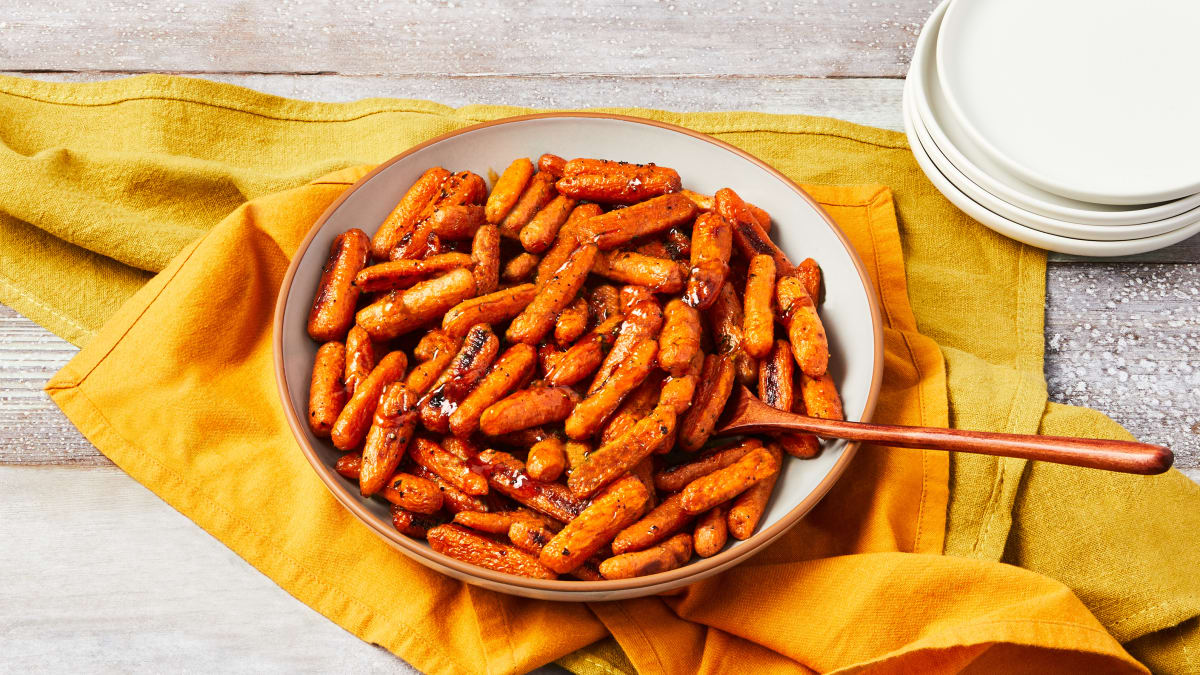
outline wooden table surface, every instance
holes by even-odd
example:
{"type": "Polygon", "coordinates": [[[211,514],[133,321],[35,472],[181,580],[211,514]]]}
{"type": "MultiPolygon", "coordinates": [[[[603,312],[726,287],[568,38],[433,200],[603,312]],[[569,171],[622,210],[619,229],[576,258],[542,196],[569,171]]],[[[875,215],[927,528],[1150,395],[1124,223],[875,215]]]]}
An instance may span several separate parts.
{"type": "MultiPolygon", "coordinates": [[[[682,111],[737,110],[825,115],[900,130],[902,82],[916,36],[935,3],[931,0],[821,0],[722,3],[711,11],[671,0],[527,0],[518,3],[422,2],[323,3],[292,0],[179,0],[168,3],[117,2],[9,3],[0,13],[0,72],[54,81],[92,81],[145,72],[179,73],[214,79],[284,96],[328,102],[377,97],[425,98],[451,105],[494,103],[541,107],[638,106],[682,111]]],[[[43,384],[77,350],[7,307],[0,306],[0,565],[0,669],[256,671],[282,669],[324,672],[405,670],[405,664],[343,631],[294,599],[97,454],[40,390],[43,384]]],[[[1200,241],[1199,236],[1168,249],[1127,259],[1090,260],[1051,255],[1046,313],[1046,374],[1052,400],[1101,409],[1143,439],[1172,445],[1180,469],[1200,480],[1200,241]]]]}

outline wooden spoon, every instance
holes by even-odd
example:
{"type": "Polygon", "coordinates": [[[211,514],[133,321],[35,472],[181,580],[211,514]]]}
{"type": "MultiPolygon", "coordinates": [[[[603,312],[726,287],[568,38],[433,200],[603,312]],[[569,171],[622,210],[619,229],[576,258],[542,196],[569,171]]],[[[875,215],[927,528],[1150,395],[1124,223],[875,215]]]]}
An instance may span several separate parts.
{"type": "Polygon", "coordinates": [[[781,411],[762,403],[746,387],[739,387],[732,396],[714,434],[719,435],[788,431],[807,432],[823,438],[837,438],[891,446],[963,452],[1028,459],[1137,474],[1157,474],[1167,471],[1173,463],[1173,452],[1167,447],[1137,442],[1049,436],[1010,434],[939,428],[883,425],[815,418],[781,411]]]}

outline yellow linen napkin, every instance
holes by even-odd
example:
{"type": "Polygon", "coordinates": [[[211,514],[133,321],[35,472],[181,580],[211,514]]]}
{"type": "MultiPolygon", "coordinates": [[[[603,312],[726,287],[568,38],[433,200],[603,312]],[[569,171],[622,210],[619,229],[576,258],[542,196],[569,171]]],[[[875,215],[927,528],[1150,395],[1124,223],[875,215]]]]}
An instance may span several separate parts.
{"type": "MultiPolygon", "coordinates": [[[[85,435],[122,467],[297,596],[340,624],[429,672],[519,672],[576,651],[610,632],[638,673],[718,672],[739,663],[773,671],[811,672],[885,664],[894,669],[944,670],[984,661],[997,665],[1043,660],[1061,666],[1091,663],[1116,671],[1137,672],[1141,669],[1067,588],[1057,582],[1007,565],[941,556],[948,459],[943,453],[864,448],[847,475],[802,523],[750,562],[670,597],[585,605],[530,601],[472,588],[424,569],[390,549],[344,511],[321,485],[289,436],[274,391],[270,334],[272,300],[291,254],[315,218],[365,169],[350,169],[305,186],[250,201],[182,253],[118,311],[89,345],[48,384],[48,391],[85,435]],[[1003,659],[991,646],[1005,644],[1003,659]]],[[[885,304],[887,372],[876,418],[886,422],[942,425],[947,420],[944,377],[936,345],[915,331],[904,285],[898,235],[887,188],[809,186],[814,197],[831,208],[865,260],[885,304]]]]}
{"type": "MultiPolygon", "coordinates": [[[[419,101],[370,100],[338,105],[289,101],[230,86],[183,78],[145,76],[104,83],[64,85],[0,77],[0,299],[79,344],[90,339],[104,320],[195,233],[205,231],[245,199],[298,185],[336,167],[380,160],[430,136],[473,122],[527,111],[493,106],[471,106],[457,110],[419,101]]],[[[736,113],[679,114],[621,110],[689,126],[749,149],[799,180],[832,183],[883,183],[895,190],[912,306],[919,330],[939,342],[947,367],[950,420],[957,426],[1023,431],[1065,429],[1109,437],[1123,432],[1102,417],[1077,409],[1047,408],[1040,370],[1044,257],[979,227],[942,200],[916,168],[901,135],[825,119],[736,113]]],[[[1195,486],[1173,473],[1171,480],[1126,478],[1069,469],[1066,480],[1041,480],[1043,469],[967,457],[955,459],[946,552],[1019,563],[1069,583],[1128,647],[1157,669],[1181,673],[1188,665],[1187,645],[1196,646],[1197,553],[1193,542],[1172,533],[1196,531],[1200,519],[1195,486]],[[1084,506],[1078,518],[1056,529],[1036,509],[1059,513],[1084,506]],[[1118,565],[1086,555],[1053,555],[1061,550],[1106,551],[1120,558],[1118,565]]]]}

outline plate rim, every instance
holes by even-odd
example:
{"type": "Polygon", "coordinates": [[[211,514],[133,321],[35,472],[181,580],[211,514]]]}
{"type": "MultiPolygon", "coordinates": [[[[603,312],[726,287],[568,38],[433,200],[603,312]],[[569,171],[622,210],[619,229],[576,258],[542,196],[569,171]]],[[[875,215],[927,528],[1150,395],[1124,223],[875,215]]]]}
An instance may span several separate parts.
{"type": "Polygon", "coordinates": [[[713,144],[758,166],[798,194],[831,229],[848,254],[864,290],[870,312],[873,342],[873,370],[861,421],[871,421],[881,392],[884,362],[883,320],[880,302],[865,265],[845,233],[826,211],[798,184],[761,159],[737,147],[706,134],[666,122],[627,115],[586,111],[568,111],[516,115],[469,125],[426,140],[386,160],[351,185],[320,214],[294,252],[279,287],[272,323],[273,363],[280,400],[289,429],[308,462],[337,501],[386,542],[423,564],[464,581],[508,593],[543,599],[572,601],[637,597],[670,590],[704,579],[750,558],[798,523],[827,493],[844,474],[861,444],[847,441],[840,457],[814,489],[775,523],[753,535],[736,548],[728,548],[713,556],[667,572],[630,579],[593,581],[569,580],[543,580],[505,574],[459,561],[408,538],[384,524],[335,477],[335,472],[321,461],[307,438],[299,415],[292,404],[284,368],[283,351],[284,317],[287,301],[301,260],[328,219],[357,189],[389,167],[426,148],[460,135],[494,126],[545,119],[578,118],[613,120],[662,128],[713,144]]]}
{"type": "Polygon", "coordinates": [[[912,118],[915,112],[907,101],[907,88],[903,114],[905,132],[910,148],[919,167],[937,191],[968,217],[1003,236],[1033,247],[1055,252],[1086,257],[1111,257],[1133,255],[1161,249],[1175,244],[1200,232],[1200,221],[1166,233],[1144,238],[1116,241],[1099,241],[1080,239],[1047,233],[1023,225],[996,213],[971,198],[959,189],[937,167],[912,127],[915,122],[912,118]],[[943,180],[950,189],[944,189],[938,182],[943,180]]]}
{"type": "MultiPolygon", "coordinates": [[[[1047,191],[1077,200],[1116,205],[1150,204],[1176,200],[1200,193],[1200,177],[1179,184],[1161,188],[1149,193],[1121,193],[1095,192],[1086,186],[1070,185],[1049,177],[1038,171],[1015,160],[986,138],[971,121],[965,113],[963,105],[953,93],[953,88],[943,87],[945,98],[965,131],[981,149],[1021,179],[1047,191]]],[[[945,45],[947,32],[939,29],[937,38],[936,65],[941,81],[946,82],[947,61],[945,45]]],[[[949,0],[949,5],[943,18],[943,25],[966,10],[960,10],[956,14],[955,9],[977,0],[949,0]]]]}
{"type": "MultiPolygon", "coordinates": [[[[951,136],[943,119],[946,114],[957,117],[955,111],[942,109],[935,104],[938,91],[942,93],[936,60],[937,46],[942,21],[952,0],[944,0],[930,15],[915,46],[907,77],[916,80],[916,87],[912,94],[918,116],[927,133],[948,161],[967,179],[980,189],[1014,209],[1071,226],[1110,228],[1138,228],[1174,219],[1200,208],[1200,192],[1177,199],[1138,208],[1110,211],[1097,211],[1057,204],[1035,195],[1024,193],[998,179],[981,167],[951,136]],[[931,64],[925,52],[931,52],[934,57],[931,64]]],[[[1126,239],[1145,237],[1164,233],[1183,226],[1177,223],[1172,226],[1162,226],[1126,239]]],[[[1032,188],[1066,199],[1079,200],[1047,191],[1030,183],[1032,188]]],[[[975,143],[969,132],[963,129],[964,142],[975,143]]],[[[1015,181],[1024,182],[1019,176],[1011,175],[1015,181]]]]}

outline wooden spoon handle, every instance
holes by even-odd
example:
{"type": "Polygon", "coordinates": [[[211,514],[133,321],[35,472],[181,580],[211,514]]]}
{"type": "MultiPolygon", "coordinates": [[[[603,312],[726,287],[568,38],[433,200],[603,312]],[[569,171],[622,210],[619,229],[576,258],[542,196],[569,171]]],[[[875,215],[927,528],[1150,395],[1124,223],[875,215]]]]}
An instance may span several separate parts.
{"type": "Polygon", "coordinates": [[[1158,474],[1170,469],[1174,454],[1166,447],[1140,442],[1048,436],[1010,434],[938,428],[880,425],[823,419],[780,413],[773,420],[736,425],[738,433],[790,430],[808,432],[824,438],[836,438],[894,446],[952,451],[1021,458],[1138,474],[1158,474]]]}

